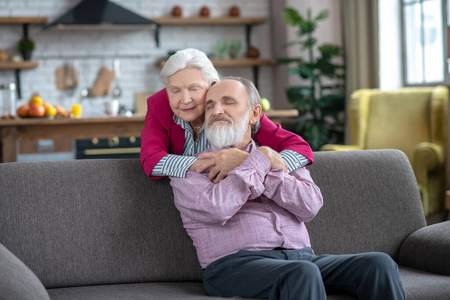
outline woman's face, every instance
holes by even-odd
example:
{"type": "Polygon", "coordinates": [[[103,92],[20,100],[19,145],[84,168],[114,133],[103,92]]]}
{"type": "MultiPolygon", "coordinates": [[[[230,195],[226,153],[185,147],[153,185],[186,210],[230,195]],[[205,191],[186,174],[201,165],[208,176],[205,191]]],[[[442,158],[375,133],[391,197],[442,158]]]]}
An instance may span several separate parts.
{"type": "Polygon", "coordinates": [[[206,93],[209,87],[208,82],[204,79],[201,71],[197,68],[186,68],[175,73],[168,78],[168,82],[166,88],[168,95],[171,108],[175,115],[187,122],[199,122],[203,123],[205,107],[204,106],[206,93]]]}

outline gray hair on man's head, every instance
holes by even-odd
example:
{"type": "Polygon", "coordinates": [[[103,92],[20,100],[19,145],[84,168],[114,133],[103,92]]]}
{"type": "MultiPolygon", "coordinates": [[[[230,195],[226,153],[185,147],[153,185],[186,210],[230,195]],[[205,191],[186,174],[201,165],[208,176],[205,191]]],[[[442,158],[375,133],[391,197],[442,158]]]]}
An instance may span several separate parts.
{"type": "Polygon", "coordinates": [[[214,67],[212,63],[205,53],[196,49],[188,48],[189,49],[179,50],[169,58],[164,65],[161,71],[161,78],[164,84],[167,85],[169,77],[181,70],[188,68],[198,68],[202,73],[204,78],[210,86],[215,82],[219,82],[220,80],[217,70],[214,67]]]}
{"type": "MultiPolygon", "coordinates": [[[[249,112],[251,108],[252,108],[257,105],[261,105],[261,98],[259,93],[257,89],[251,80],[245,78],[233,76],[228,76],[221,79],[224,80],[234,80],[239,82],[245,86],[246,87],[248,104],[247,112],[249,112]]],[[[256,123],[252,124],[251,136],[254,137],[254,136],[257,132],[260,126],[260,121],[259,119],[256,123]]]]}

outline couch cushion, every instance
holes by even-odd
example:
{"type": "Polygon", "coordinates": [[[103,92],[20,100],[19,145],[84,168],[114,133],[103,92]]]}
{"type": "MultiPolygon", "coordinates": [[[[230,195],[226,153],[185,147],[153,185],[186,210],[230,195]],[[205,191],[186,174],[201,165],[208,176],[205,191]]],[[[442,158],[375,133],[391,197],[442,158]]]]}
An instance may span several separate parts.
{"type": "MultiPolygon", "coordinates": [[[[119,285],[90,286],[80,287],[74,287],[53,289],[47,290],[52,300],[151,300],[195,300],[199,299],[212,300],[222,300],[226,298],[219,297],[208,297],[201,282],[155,282],[153,283],[125,284],[119,285]]],[[[346,295],[329,295],[326,299],[333,300],[351,300],[357,298],[346,295]]],[[[239,297],[227,298],[228,299],[250,299],[239,297]]]]}
{"type": "Polygon", "coordinates": [[[415,270],[406,268],[400,267],[400,274],[404,289],[408,300],[413,300],[417,299],[424,300],[446,300],[450,299],[450,276],[438,275],[415,270]]]}
{"type": "MultiPolygon", "coordinates": [[[[190,300],[205,299],[205,300],[224,299],[219,297],[208,297],[202,283],[203,282],[155,282],[153,283],[126,284],[118,285],[88,286],[84,287],[77,287],[53,289],[48,290],[50,296],[52,300],[140,300],[157,299],[168,300],[190,300]]],[[[228,299],[244,299],[236,297],[228,299]]]]}
{"type": "MultiPolygon", "coordinates": [[[[95,286],[77,287],[53,289],[47,290],[52,300],[132,300],[156,299],[167,300],[211,299],[225,299],[218,297],[208,297],[201,282],[156,282],[154,283],[126,284],[120,285],[95,286]]],[[[408,300],[420,299],[421,300],[446,300],[450,299],[450,276],[436,275],[405,268],[400,268],[400,275],[408,300]]],[[[328,295],[327,299],[332,300],[350,300],[357,298],[347,295],[328,295]]],[[[230,299],[244,299],[239,297],[229,298],[230,299]]]]}

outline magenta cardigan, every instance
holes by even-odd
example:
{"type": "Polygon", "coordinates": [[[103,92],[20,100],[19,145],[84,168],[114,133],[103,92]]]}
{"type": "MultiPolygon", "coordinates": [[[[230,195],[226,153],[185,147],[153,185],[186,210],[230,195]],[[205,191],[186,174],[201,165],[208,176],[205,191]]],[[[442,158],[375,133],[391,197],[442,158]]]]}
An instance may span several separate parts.
{"type": "MultiPolygon", "coordinates": [[[[157,177],[151,176],[152,170],[161,159],[168,154],[182,155],[185,139],[185,133],[183,128],[174,122],[173,117],[173,112],[170,107],[166,89],[162,89],[147,99],[147,112],[145,120],[145,126],[141,133],[141,148],[140,157],[142,168],[147,175],[154,180],[162,177],[157,177]]],[[[278,152],[289,149],[297,152],[301,154],[312,162],[314,158],[312,151],[309,145],[304,139],[297,135],[281,128],[281,126],[270,121],[265,115],[261,115],[260,127],[254,139],[260,146],[267,146],[278,152]]]]}

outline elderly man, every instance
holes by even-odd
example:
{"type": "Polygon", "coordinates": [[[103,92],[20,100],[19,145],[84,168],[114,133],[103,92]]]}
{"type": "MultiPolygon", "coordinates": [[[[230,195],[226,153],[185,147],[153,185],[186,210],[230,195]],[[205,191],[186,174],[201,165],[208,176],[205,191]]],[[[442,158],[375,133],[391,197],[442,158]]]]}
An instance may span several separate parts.
{"type": "Polygon", "coordinates": [[[387,255],[382,253],[368,253],[352,255],[315,255],[311,248],[309,236],[304,223],[313,219],[322,205],[322,196],[319,188],[315,185],[306,168],[299,168],[289,174],[281,156],[267,147],[258,147],[252,139],[252,134],[257,128],[261,110],[259,94],[251,82],[242,78],[227,78],[210,88],[206,96],[206,134],[212,147],[207,152],[233,147],[247,151],[250,155],[240,166],[236,168],[223,180],[216,184],[210,181],[207,173],[188,172],[185,178],[170,177],[174,193],[175,205],[179,209],[184,225],[196,248],[199,261],[204,271],[204,285],[209,295],[229,297],[236,296],[255,298],[284,299],[326,299],[326,293],[344,293],[354,295],[361,299],[405,299],[396,263],[387,255]]]}

